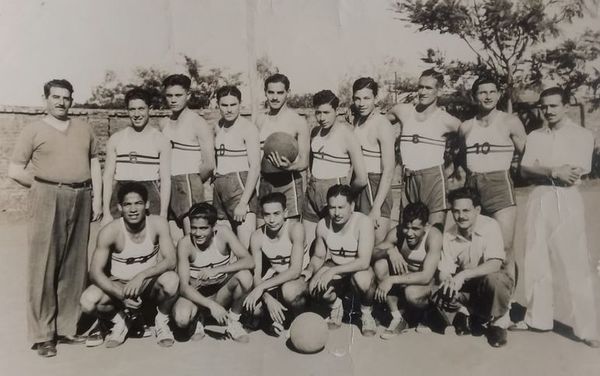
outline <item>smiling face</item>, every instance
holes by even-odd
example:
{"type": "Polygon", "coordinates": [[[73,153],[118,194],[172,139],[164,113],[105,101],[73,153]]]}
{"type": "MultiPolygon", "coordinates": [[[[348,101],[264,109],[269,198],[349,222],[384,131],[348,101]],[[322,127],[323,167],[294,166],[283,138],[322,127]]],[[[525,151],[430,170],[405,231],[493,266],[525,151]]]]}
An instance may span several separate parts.
{"type": "Polygon", "coordinates": [[[213,226],[211,226],[207,219],[203,218],[192,218],[190,221],[190,236],[193,243],[194,244],[199,247],[203,247],[210,243],[214,235],[213,226]]]}
{"type": "Polygon", "coordinates": [[[425,234],[426,230],[425,224],[419,219],[415,219],[408,223],[403,226],[402,231],[405,237],[408,246],[412,248],[418,245],[425,234]]]}
{"type": "Polygon", "coordinates": [[[485,83],[478,86],[475,94],[478,106],[483,112],[488,112],[496,108],[500,95],[498,89],[494,83],[485,83]]]}
{"type": "Polygon", "coordinates": [[[178,113],[182,111],[186,106],[190,96],[189,92],[181,86],[177,85],[173,85],[166,88],[165,93],[166,100],[169,107],[173,112],[178,113]]]}
{"type": "Polygon", "coordinates": [[[278,110],[286,103],[289,92],[285,89],[285,85],[280,82],[273,82],[268,84],[265,93],[267,101],[269,107],[274,110],[278,110]]]}
{"type": "Polygon", "coordinates": [[[468,198],[460,198],[462,199],[457,199],[452,203],[452,207],[451,211],[454,219],[458,228],[465,231],[471,228],[475,223],[475,221],[480,212],[480,206],[474,206],[472,200],[468,198]]]}
{"type": "Polygon", "coordinates": [[[219,99],[218,105],[221,115],[224,120],[228,122],[234,122],[238,118],[240,111],[240,103],[237,97],[231,95],[227,95],[219,99]]]}
{"type": "Polygon", "coordinates": [[[60,87],[53,86],[52,88],[51,86],[48,96],[45,98],[46,104],[47,113],[59,120],[66,120],[68,111],[72,104],[71,92],[67,89],[60,87]]]}
{"type": "Polygon", "coordinates": [[[124,220],[127,224],[132,225],[136,225],[143,222],[146,217],[146,211],[149,207],[149,202],[145,202],[140,194],[134,192],[130,192],[125,195],[122,202],[118,206],[124,220]]]}
{"type": "Polygon", "coordinates": [[[149,119],[149,107],[144,100],[140,99],[131,99],[128,104],[128,113],[133,127],[137,130],[143,130],[148,123],[149,119]]]}
{"type": "Polygon", "coordinates": [[[418,89],[417,94],[418,104],[425,107],[430,105],[437,100],[438,94],[439,89],[437,80],[433,77],[429,76],[422,76],[419,80],[418,85],[418,89]]]}
{"type": "Polygon", "coordinates": [[[375,108],[375,96],[372,90],[368,88],[363,88],[353,93],[353,102],[356,109],[359,112],[360,116],[365,117],[371,114],[375,108]]]}

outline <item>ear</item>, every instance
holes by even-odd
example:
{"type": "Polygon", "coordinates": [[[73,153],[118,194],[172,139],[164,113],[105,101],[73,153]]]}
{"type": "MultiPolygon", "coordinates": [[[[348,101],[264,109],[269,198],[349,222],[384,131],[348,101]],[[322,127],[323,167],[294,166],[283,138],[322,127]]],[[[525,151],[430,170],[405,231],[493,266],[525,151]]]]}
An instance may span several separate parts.
{"type": "Polygon", "coordinates": [[[145,209],[148,210],[149,210],[150,206],[150,201],[148,201],[150,200],[146,201],[145,205],[145,209]]]}
{"type": "Polygon", "coordinates": [[[117,205],[117,206],[120,213],[122,212],[122,206],[119,202],[117,205]]]}
{"type": "Polygon", "coordinates": [[[287,218],[288,216],[289,211],[288,210],[286,207],[283,211],[284,217],[287,218]]]}
{"type": "Polygon", "coordinates": [[[355,211],[355,201],[352,201],[350,204],[352,211],[355,211]]]}
{"type": "Polygon", "coordinates": [[[478,216],[481,212],[481,206],[477,206],[476,205],[475,210],[478,216]]]}

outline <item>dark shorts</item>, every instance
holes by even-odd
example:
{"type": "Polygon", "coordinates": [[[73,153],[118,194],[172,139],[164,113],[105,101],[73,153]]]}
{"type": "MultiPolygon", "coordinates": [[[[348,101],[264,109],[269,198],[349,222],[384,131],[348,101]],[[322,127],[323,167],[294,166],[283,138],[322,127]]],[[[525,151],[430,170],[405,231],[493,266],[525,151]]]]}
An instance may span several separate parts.
{"type": "MultiPolygon", "coordinates": [[[[356,206],[356,210],[368,216],[373,206],[373,203],[377,193],[381,179],[381,174],[375,173],[369,173],[367,185],[361,192],[357,199],[356,206]]],[[[390,188],[381,207],[381,217],[390,218],[393,202],[391,187],[390,188]]]]}
{"type": "Polygon", "coordinates": [[[204,185],[199,174],[186,174],[171,176],[171,191],[169,213],[169,218],[175,220],[179,226],[182,226],[182,221],[187,215],[190,209],[193,204],[205,201],[204,190],[204,185]]]}
{"type": "Polygon", "coordinates": [[[405,195],[409,203],[423,202],[428,208],[431,213],[447,210],[448,209],[446,193],[446,181],[442,165],[415,171],[411,170],[405,169],[404,176],[405,195]]]}
{"type": "MultiPolygon", "coordinates": [[[[149,214],[160,215],[160,188],[159,181],[138,181],[135,183],[140,183],[146,188],[148,192],[149,210],[149,214]]],[[[120,218],[121,214],[118,208],[118,199],[117,195],[120,187],[125,184],[132,181],[113,181],[113,190],[110,202],[110,211],[113,218],[120,218]]]]}
{"type": "Polygon", "coordinates": [[[513,183],[508,170],[503,171],[496,171],[484,173],[471,173],[468,177],[465,185],[480,192],[482,211],[485,214],[492,214],[502,209],[516,205],[515,200],[513,183]]]}
{"type": "MultiPolygon", "coordinates": [[[[145,279],[142,285],[140,297],[143,301],[149,299],[151,296],[152,291],[160,275],[149,279],[145,279]]],[[[117,282],[125,286],[129,281],[118,278],[114,276],[110,276],[109,279],[112,281],[117,282]]]]}
{"type": "Polygon", "coordinates": [[[190,282],[191,286],[195,288],[199,293],[205,297],[212,297],[218,293],[229,281],[234,274],[235,273],[228,273],[224,277],[213,283],[208,283],[208,284],[201,280],[191,277],[190,278],[190,282]]]}
{"type": "MultiPolygon", "coordinates": [[[[297,172],[290,173],[288,172],[284,172],[280,173],[264,174],[261,177],[259,187],[259,197],[263,197],[268,194],[274,192],[278,192],[283,193],[286,197],[286,205],[288,212],[288,218],[300,216],[302,213],[304,198],[303,182],[301,173],[297,172]]],[[[262,213],[259,209],[258,217],[262,217],[262,213]]]]}
{"type": "Polygon", "coordinates": [[[318,179],[311,177],[308,184],[303,209],[303,219],[316,223],[327,214],[327,192],[330,187],[336,184],[349,184],[349,179],[345,177],[341,178],[327,179],[318,179]]]}
{"type": "MultiPolygon", "coordinates": [[[[234,216],[234,211],[237,205],[238,205],[243,194],[248,173],[246,170],[241,172],[234,172],[224,175],[216,176],[214,182],[213,205],[217,210],[218,218],[221,220],[233,220],[234,216]]],[[[248,211],[252,213],[258,213],[258,202],[255,188],[253,189],[253,193],[248,203],[249,208],[248,211]]]]}

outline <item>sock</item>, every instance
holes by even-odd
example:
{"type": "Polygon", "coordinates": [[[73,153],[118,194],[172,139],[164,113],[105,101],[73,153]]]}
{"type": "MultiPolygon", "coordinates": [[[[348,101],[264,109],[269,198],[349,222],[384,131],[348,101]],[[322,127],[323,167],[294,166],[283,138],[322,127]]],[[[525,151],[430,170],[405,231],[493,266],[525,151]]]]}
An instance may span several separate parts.
{"type": "Polygon", "coordinates": [[[233,321],[239,321],[241,314],[239,313],[235,313],[230,309],[228,313],[229,318],[233,321]]]}
{"type": "Polygon", "coordinates": [[[342,300],[340,298],[336,298],[333,303],[330,304],[330,306],[332,309],[335,308],[339,308],[342,304],[342,300]]]}
{"type": "Polygon", "coordinates": [[[467,316],[470,316],[470,314],[467,308],[466,307],[461,305],[459,309],[458,308],[458,312],[462,313],[467,316]]]}
{"type": "Polygon", "coordinates": [[[500,317],[493,320],[491,323],[492,326],[496,326],[505,329],[507,329],[510,325],[511,324],[509,312],[507,310],[507,313],[500,317]]]}
{"type": "Polygon", "coordinates": [[[157,313],[155,318],[155,322],[164,322],[169,320],[169,316],[168,315],[161,312],[160,312],[157,307],[157,313]]]}
{"type": "Polygon", "coordinates": [[[401,319],[403,315],[402,314],[399,310],[393,310],[392,312],[391,310],[391,315],[393,319],[401,319]]]}
{"type": "Polygon", "coordinates": [[[372,310],[372,306],[369,306],[361,305],[361,311],[363,314],[367,314],[371,315],[372,310]]]}

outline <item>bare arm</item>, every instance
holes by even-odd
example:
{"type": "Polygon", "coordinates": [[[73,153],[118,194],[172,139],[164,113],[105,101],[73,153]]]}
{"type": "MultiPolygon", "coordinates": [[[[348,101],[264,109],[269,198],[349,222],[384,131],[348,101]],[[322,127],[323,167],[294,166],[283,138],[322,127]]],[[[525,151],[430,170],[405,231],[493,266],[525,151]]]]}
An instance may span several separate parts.
{"type": "Polygon", "coordinates": [[[112,220],[110,209],[110,203],[113,190],[113,182],[116,166],[116,147],[117,137],[119,137],[119,132],[109,138],[106,148],[106,157],[104,166],[103,183],[103,200],[104,222],[112,220]]]}
{"type": "Polygon", "coordinates": [[[199,173],[202,180],[204,182],[212,176],[215,166],[214,134],[214,130],[204,119],[200,118],[201,119],[196,128],[197,138],[201,148],[202,163],[200,167],[199,173]]]}
{"type": "Polygon", "coordinates": [[[314,252],[311,258],[308,266],[305,272],[306,274],[306,278],[309,279],[322,267],[325,262],[327,255],[327,251],[324,240],[325,233],[325,223],[322,219],[317,226],[316,233],[316,237],[314,243],[314,252]]]}
{"type": "Polygon", "coordinates": [[[373,255],[372,257],[374,261],[387,257],[389,249],[395,249],[398,240],[397,237],[397,231],[396,227],[391,228],[386,235],[385,239],[374,247],[373,255]]]}
{"type": "Polygon", "coordinates": [[[351,185],[354,192],[358,192],[366,186],[367,182],[367,175],[366,168],[360,145],[353,132],[348,129],[344,125],[340,125],[340,131],[343,132],[345,144],[347,145],[347,151],[353,168],[354,178],[351,185]]]}
{"type": "Polygon", "coordinates": [[[145,279],[150,279],[156,276],[158,276],[170,270],[174,270],[177,264],[176,253],[171,236],[170,235],[168,222],[163,216],[153,216],[151,217],[147,217],[147,220],[151,220],[159,239],[159,246],[160,260],[156,265],[138,273],[136,277],[139,275],[145,279]]]}
{"type": "Polygon", "coordinates": [[[265,291],[266,291],[273,287],[280,286],[289,281],[299,278],[302,269],[302,265],[304,254],[304,243],[305,239],[304,234],[304,226],[300,223],[293,223],[290,230],[290,235],[292,243],[292,250],[291,254],[290,267],[285,271],[276,275],[273,277],[263,282],[259,286],[265,291]]]}
{"type": "Polygon", "coordinates": [[[215,274],[236,272],[244,269],[249,270],[253,269],[255,267],[253,258],[234,233],[228,226],[218,226],[218,236],[222,237],[237,259],[234,263],[229,264],[213,268],[212,271],[215,274]]]}
{"type": "Polygon", "coordinates": [[[527,137],[524,127],[521,121],[517,116],[511,115],[509,118],[508,124],[510,135],[511,140],[512,140],[516,150],[519,155],[523,154],[527,137]]]}
{"type": "Polygon", "coordinates": [[[160,166],[159,170],[160,178],[160,215],[165,218],[167,217],[171,192],[171,146],[168,140],[160,134],[159,140],[160,160],[160,166]]]}
{"type": "Polygon", "coordinates": [[[240,202],[247,205],[255,189],[260,173],[260,145],[257,128],[253,125],[244,129],[244,142],[246,146],[248,157],[249,169],[245,186],[240,202]]]}
{"type": "Polygon", "coordinates": [[[286,170],[299,171],[305,170],[308,166],[310,149],[310,140],[309,127],[305,119],[298,117],[297,122],[295,128],[297,131],[298,155],[296,158],[286,170]]]}
{"type": "Polygon", "coordinates": [[[26,170],[26,165],[13,162],[10,162],[8,168],[8,174],[7,172],[8,177],[12,179],[18,183],[26,187],[30,187],[33,182],[33,176],[30,172],[26,170]]]}
{"type": "Polygon", "coordinates": [[[380,210],[391,188],[395,168],[394,133],[390,125],[387,121],[383,121],[378,124],[377,133],[377,140],[380,146],[381,154],[382,172],[381,179],[373,204],[373,208],[380,210]]]}
{"type": "Polygon", "coordinates": [[[438,267],[441,255],[442,241],[442,234],[437,228],[432,227],[429,231],[425,246],[426,252],[426,256],[423,263],[423,270],[396,276],[391,276],[390,278],[393,284],[414,285],[428,285],[432,280],[438,267]]]}
{"type": "Polygon", "coordinates": [[[181,296],[200,306],[208,308],[213,302],[209,297],[205,297],[196,290],[190,283],[190,254],[189,247],[185,245],[189,242],[189,237],[185,237],[180,239],[177,246],[177,255],[178,263],[177,270],[180,282],[180,287],[179,289],[181,296]]]}
{"type": "Polygon", "coordinates": [[[461,122],[459,119],[453,116],[446,112],[445,113],[445,120],[444,122],[447,129],[447,132],[458,132],[461,122]]]}
{"type": "Polygon", "coordinates": [[[355,260],[347,264],[333,266],[329,271],[330,274],[337,275],[351,273],[367,269],[369,267],[374,246],[374,228],[373,221],[367,217],[362,217],[359,226],[359,231],[358,254],[355,260]]]}
{"type": "Polygon", "coordinates": [[[252,235],[250,241],[250,251],[253,257],[254,262],[254,266],[253,279],[255,287],[262,283],[262,229],[258,228],[252,235]]]}
{"type": "Polygon", "coordinates": [[[125,299],[122,286],[120,284],[113,281],[106,275],[104,271],[110,257],[110,248],[113,244],[114,240],[117,235],[114,224],[113,222],[100,230],[97,240],[96,248],[93,253],[90,268],[90,280],[104,292],[114,298],[121,301],[125,299]]]}
{"type": "Polygon", "coordinates": [[[102,212],[102,173],[100,164],[99,159],[95,157],[90,160],[90,168],[92,184],[93,194],[93,216],[92,220],[98,220],[102,212]]]}

